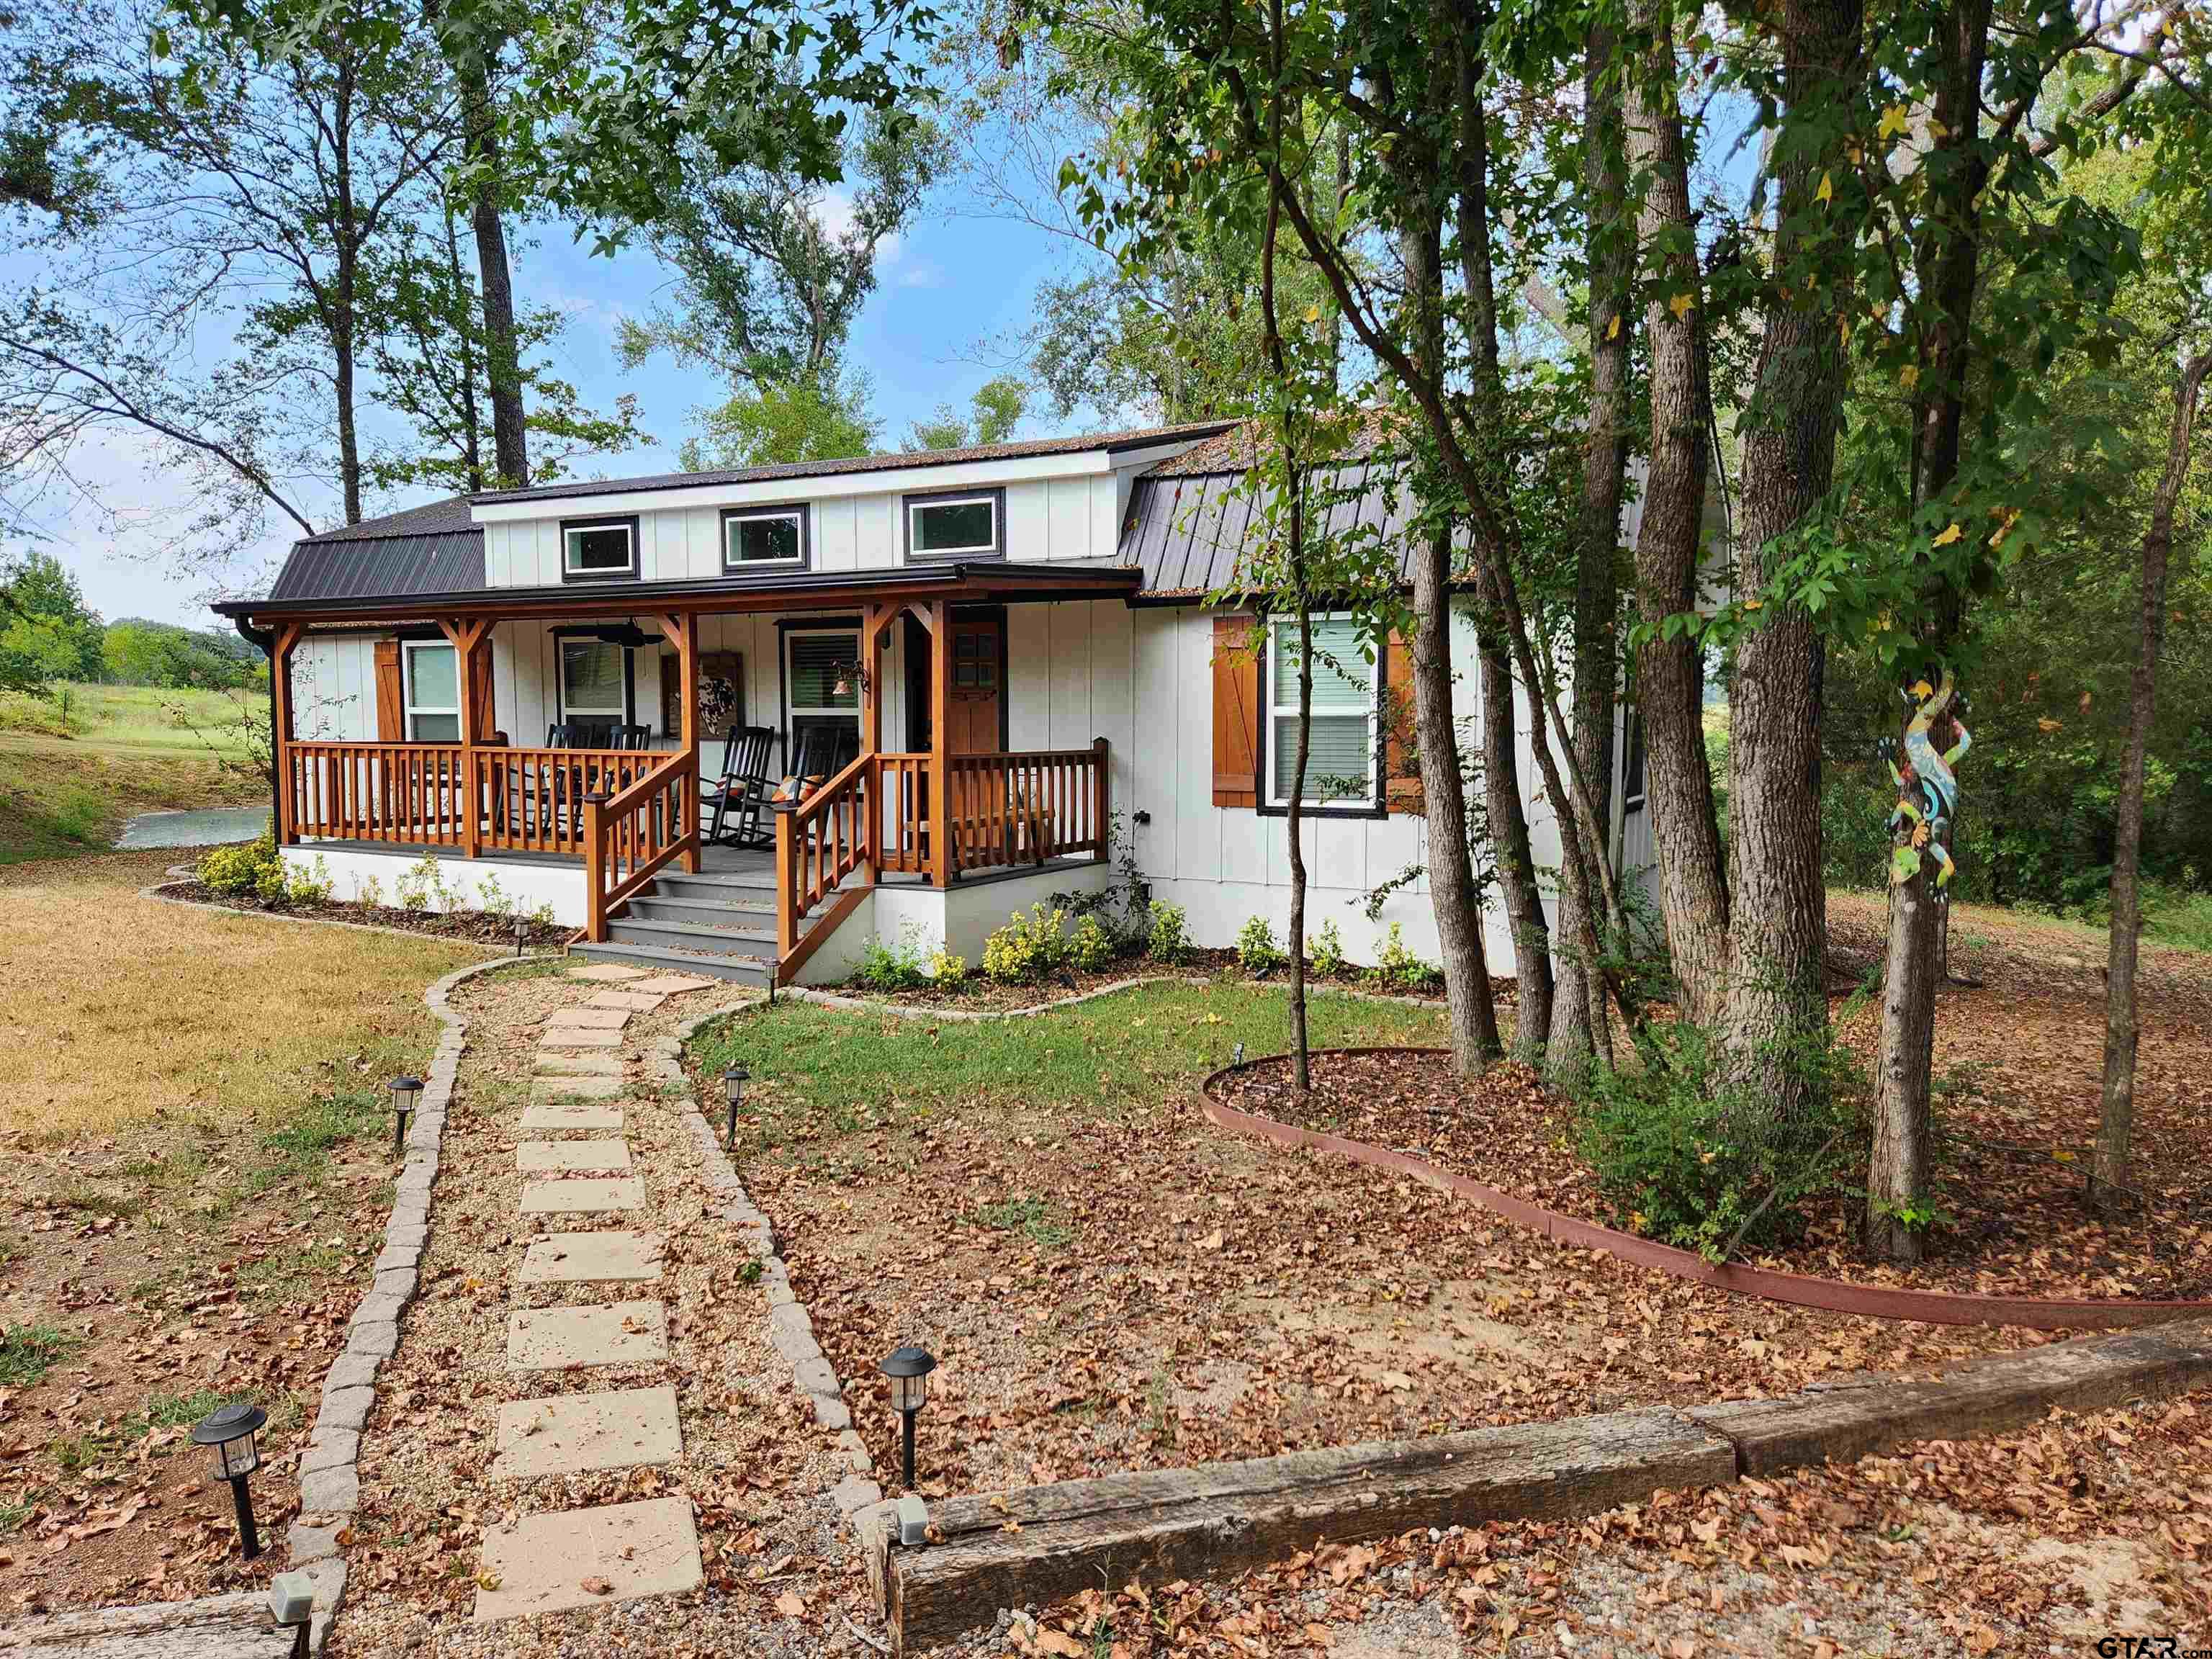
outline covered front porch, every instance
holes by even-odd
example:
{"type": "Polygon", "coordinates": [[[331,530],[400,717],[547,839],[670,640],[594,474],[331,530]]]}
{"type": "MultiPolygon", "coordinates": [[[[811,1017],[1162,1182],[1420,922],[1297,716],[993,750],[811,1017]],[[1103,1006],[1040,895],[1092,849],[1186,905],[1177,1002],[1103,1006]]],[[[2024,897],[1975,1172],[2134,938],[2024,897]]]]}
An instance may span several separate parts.
{"type": "MultiPolygon", "coordinates": [[[[788,588],[501,597],[495,592],[295,615],[258,606],[245,624],[264,632],[273,665],[276,830],[289,862],[323,860],[343,886],[393,885],[427,854],[444,871],[440,891],[490,890],[524,910],[550,908],[586,948],[657,928],[684,952],[686,914],[722,908],[708,951],[741,937],[775,978],[788,981],[882,888],[896,921],[935,895],[1101,865],[1107,856],[1112,757],[1106,740],[1020,749],[1006,742],[1024,686],[1008,666],[1006,617],[1021,608],[1123,598],[1130,572],[1000,568],[877,573],[872,582],[804,580],[788,588]],[[718,843],[713,805],[732,729],[772,744],[776,799],[763,811],[724,816],[718,843]],[[346,729],[343,708],[365,702],[374,678],[377,737],[346,729]],[[515,742],[549,713],[546,742],[515,742]],[[349,654],[363,661],[361,688],[345,684],[349,654]]],[[[975,902],[939,900],[919,929],[925,941],[955,939],[975,902]]]]}

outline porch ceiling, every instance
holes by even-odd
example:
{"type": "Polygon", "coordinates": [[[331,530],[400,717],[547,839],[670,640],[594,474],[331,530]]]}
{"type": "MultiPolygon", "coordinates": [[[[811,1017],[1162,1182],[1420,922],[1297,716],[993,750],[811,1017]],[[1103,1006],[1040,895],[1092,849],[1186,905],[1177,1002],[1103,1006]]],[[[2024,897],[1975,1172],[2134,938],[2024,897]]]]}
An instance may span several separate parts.
{"type": "Polygon", "coordinates": [[[514,619],[647,613],[698,614],[833,609],[865,601],[989,600],[1026,602],[1133,597],[1142,584],[1141,570],[1107,559],[1038,563],[988,562],[800,574],[773,583],[715,580],[660,582],[582,583],[555,587],[477,588],[434,593],[288,595],[219,603],[213,608],[222,616],[258,624],[276,621],[386,625],[477,617],[514,619]]]}

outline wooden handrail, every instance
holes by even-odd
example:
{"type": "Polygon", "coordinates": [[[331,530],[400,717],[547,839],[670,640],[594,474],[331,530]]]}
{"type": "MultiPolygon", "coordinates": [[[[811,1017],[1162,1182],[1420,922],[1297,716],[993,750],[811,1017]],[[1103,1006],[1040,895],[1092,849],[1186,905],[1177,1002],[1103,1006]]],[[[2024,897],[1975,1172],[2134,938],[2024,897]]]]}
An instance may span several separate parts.
{"type": "Polygon", "coordinates": [[[591,793],[584,798],[582,840],[586,866],[586,938],[596,942],[606,939],[608,911],[641,889],[660,868],[698,846],[696,778],[690,754],[680,751],[612,793],[591,793]]]}
{"type": "Polygon", "coordinates": [[[778,967],[798,950],[799,921],[825,901],[855,871],[874,872],[881,836],[878,756],[864,753],[798,801],[775,802],[778,967]]]}

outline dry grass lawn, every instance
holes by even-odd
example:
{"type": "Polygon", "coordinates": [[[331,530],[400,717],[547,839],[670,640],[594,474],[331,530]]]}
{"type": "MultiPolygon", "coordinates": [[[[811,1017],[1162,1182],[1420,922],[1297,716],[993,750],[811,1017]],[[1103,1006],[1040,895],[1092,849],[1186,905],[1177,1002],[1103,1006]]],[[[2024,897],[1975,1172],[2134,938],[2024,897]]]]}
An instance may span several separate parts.
{"type": "Polygon", "coordinates": [[[347,1060],[372,1066],[387,1052],[426,1053],[434,1033],[421,994],[425,983],[484,954],[451,944],[195,910],[137,896],[184,854],[157,851],[0,868],[0,1052],[9,1055],[7,1088],[0,1092],[0,1130],[53,1141],[110,1133],[151,1118],[268,1123],[347,1060]]]}

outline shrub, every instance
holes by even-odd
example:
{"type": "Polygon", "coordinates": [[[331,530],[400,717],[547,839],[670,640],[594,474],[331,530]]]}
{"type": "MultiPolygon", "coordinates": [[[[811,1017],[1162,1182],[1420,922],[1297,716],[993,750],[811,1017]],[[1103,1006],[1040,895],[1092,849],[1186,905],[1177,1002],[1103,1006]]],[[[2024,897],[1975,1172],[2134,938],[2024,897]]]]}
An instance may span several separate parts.
{"type": "Polygon", "coordinates": [[[324,856],[317,854],[309,870],[290,869],[286,877],[283,897],[287,902],[301,904],[321,904],[331,900],[335,884],[324,856]]]}
{"type": "Polygon", "coordinates": [[[410,914],[420,915],[428,910],[449,911],[455,908],[453,893],[444,883],[441,867],[434,854],[428,854],[394,879],[400,907],[410,914]]]}
{"type": "Polygon", "coordinates": [[[503,920],[513,916],[516,902],[506,893],[495,872],[486,872],[477,881],[475,896],[477,908],[485,915],[503,920]]]}
{"type": "Polygon", "coordinates": [[[384,897],[380,878],[374,876],[356,878],[356,901],[367,908],[376,908],[383,907],[384,897]]]}
{"type": "Polygon", "coordinates": [[[1064,933],[1065,911],[1037,903],[1026,916],[1019,911],[1011,913],[1009,924],[988,936],[982,967],[986,975],[999,983],[1018,983],[1036,980],[1060,967],[1067,960],[1068,945],[1064,933]]]}
{"type": "Polygon", "coordinates": [[[1740,1228],[1743,1243],[1756,1248],[1796,1240],[1805,1229],[1804,1200],[1839,1187],[1860,1144],[1850,1133],[1856,1075],[1846,1052],[1824,1043],[1805,1060],[1818,1071],[1817,1109],[1797,1117],[1776,1117],[1759,1096],[1722,1085],[1716,1048],[1702,1028],[1683,1023],[1657,1033],[1643,1046],[1638,1069],[1597,1073],[1581,1117],[1581,1147],[1617,1218],[1644,1235],[1719,1260],[1740,1228]]]}
{"type": "Polygon", "coordinates": [[[1154,899],[1149,905],[1148,955],[1154,961],[1170,964],[1180,963],[1187,954],[1186,914],[1182,907],[1154,899]]]}
{"type": "Polygon", "coordinates": [[[1312,969],[1318,976],[1332,978],[1342,975],[1346,965],[1339,931],[1334,919],[1324,921],[1312,939],[1308,954],[1312,969]]]}
{"type": "Polygon", "coordinates": [[[1111,965],[1118,952],[1118,943],[1094,914],[1085,916],[1077,927],[1070,942],[1069,954],[1075,966],[1087,972],[1103,971],[1111,965]]]}
{"type": "Polygon", "coordinates": [[[1400,923],[1393,922],[1379,951],[1375,972],[1376,980],[1384,988],[1409,992],[1431,991],[1442,986],[1442,970],[1416,956],[1404,943],[1400,923]]]}
{"type": "Polygon", "coordinates": [[[1245,923],[1237,936],[1236,949],[1240,965],[1249,973],[1265,973],[1282,965],[1285,958],[1275,939],[1271,924],[1265,917],[1255,915],[1245,923]]]}
{"type": "Polygon", "coordinates": [[[854,981],[864,988],[878,992],[891,992],[915,988],[928,982],[917,950],[910,939],[904,939],[896,947],[887,945],[878,936],[871,938],[852,976],[854,981]]]}
{"type": "Polygon", "coordinates": [[[213,848],[201,860],[197,872],[202,883],[216,892],[234,896],[258,895],[264,871],[273,866],[281,869],[272,825],[251,844],[213,848]]]}
{"type": "Polygon", "coordinates": [[[968,974],[968,964],[963,957],[940,947],[930,954],[926,969],[931,980],[939,985],[957,985],[965,979],[968,974]]]}
{"type": "Polygon", "coordinates": [[[282,861],[278,860],[262,866],[257,873],[254,892],[257,897],[265,904],[281,904],[287,900],[289,890],[288,876],[282,861]]]}

